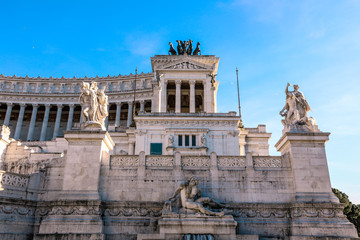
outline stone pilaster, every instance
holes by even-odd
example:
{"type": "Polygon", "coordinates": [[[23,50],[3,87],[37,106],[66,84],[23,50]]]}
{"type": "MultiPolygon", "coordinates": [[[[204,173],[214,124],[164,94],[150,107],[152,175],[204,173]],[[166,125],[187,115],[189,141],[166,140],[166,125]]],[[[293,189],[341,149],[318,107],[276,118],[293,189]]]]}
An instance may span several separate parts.
{"type": "Polygon", "coordinates": [[[27,137],[27,141],[31,141],[32,140],[35,126],[37,113],[38,108],[38,104],[32,104],[33,108],[31,117],[29,129],[27,137]]]}
{"type": "Polygon", "coordinates": [[[53,134],[53,139],[55,139],[58,135],[59,130],[61,121],[61,117],[63,105],[62,104],[58,104],[57,107],[57,112],[55,124],[53,134]]]}
{"type": "Polygon", "coordinates": [[[176,113],[180,113],[181,111],[181,82],[183,81],[179,80],[177,80],[175,81],[176,87],[176,94],[175,111],[176,113]]]}
{"type": "Polygon", "coordinates": [[[14,139],[19,139],[21,134],[21,131],[23,120],[26,104],[22,103],[20,105],[20,109],[17,122],[16,128],[14,136],[14,139]]]}
{"type": "Polygon", "coordinates": [[[45,141],[47,128],[49,116],[50,110],[51,105],[49,104],[45,104],[45,110],[42,126],[40,138],[40,141],[45,141]]]}
{"type": "Polygon", "coordinates": [[[69,107],[69,112],[67,124],[66,130],[68,131],[72,129],[73,117],[75,105],[74,104],[70,104],[69,107]]]}
{"type": "Polygon", "coordinates": [[[160,108],[160,112],[167,112],[167,85],[168,81],[166,80],[162,80],[161,83],[161,97],[160,108]]]}
{"type": "Polygon", "coordinates": [[[160,86],[156,84],[157,85],[153,85],[153,95],[151,107],[151,112],[159,112],[159,101],[160,86]]]}
{"type": "Polygon", "coordinates": [[[196,82],[195,80],[191,80],[189,81],[190,87],[190,113],[195,113],[195,86],[196,82]]]}

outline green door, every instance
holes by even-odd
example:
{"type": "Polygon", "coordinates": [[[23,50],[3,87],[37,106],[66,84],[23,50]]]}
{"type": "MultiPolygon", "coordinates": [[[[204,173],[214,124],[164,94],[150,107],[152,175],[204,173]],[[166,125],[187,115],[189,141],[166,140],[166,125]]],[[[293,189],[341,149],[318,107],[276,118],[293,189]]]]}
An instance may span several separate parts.
{"type": "Polygon", "coordinates": [[[162,143],[150,143],[150,155],[162,155],[162,143]]]}

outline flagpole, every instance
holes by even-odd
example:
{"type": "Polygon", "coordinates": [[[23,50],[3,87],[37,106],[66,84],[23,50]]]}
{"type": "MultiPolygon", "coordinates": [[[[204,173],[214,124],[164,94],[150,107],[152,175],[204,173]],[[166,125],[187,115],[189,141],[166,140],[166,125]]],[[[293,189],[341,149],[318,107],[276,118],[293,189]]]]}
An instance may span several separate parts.
{"type": "Polygon", "coordinates": [[[236,66],[237,85],[238,95],[238,100],[239,116],[240,120],[238,126],[240,128],[244,128],[242,121],[241,112],[240,97],[239,86],[238,73],[238,69],[236,66]]]}

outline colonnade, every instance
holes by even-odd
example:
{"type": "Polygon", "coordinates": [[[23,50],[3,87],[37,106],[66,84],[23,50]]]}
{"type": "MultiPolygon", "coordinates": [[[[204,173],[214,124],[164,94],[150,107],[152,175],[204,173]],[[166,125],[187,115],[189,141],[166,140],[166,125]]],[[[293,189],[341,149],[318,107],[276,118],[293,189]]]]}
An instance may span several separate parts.
{"type": "MultiPolygon", "coordinates": [[[[167,95],[168,97],[167,90],[168,80],[166,80],[161,82],[161,99],[160,112],[166,112],[167,110],[167,95]]],[[[175,80],[176,91],[175,92],[175,113],[180,113],[181,111],[181,97],[182,93],[181,88],[182,80],[175,80]]],[[[195,113],[195,88],[196,80],[189,80],[188,82],[190,87],[190,91],[189,112],[191,113],[195,113]]],[[[205,90],[204,93],[205,95],[205,90]]]]}
{"type": "MultiPolygon", "coordinates": [[[[40,141],[50,140],[46,139],[48,128],[50,110],[52,106],[56,105],[57,109],[55,121],[52,136],[52,140],[59,136],[60,130],[61,118],[63,111],[63,107],[67,106],[69,107],[68,116],[66,124],[66,130],[71,130],[73,125],[74,113],[75,108],[80,105],[73,104],[41,104],[37,103],[31,104],[22,103],[18,104],[20,107],[19,113],[17,118],[15,130],[13,138],[16,139],[20,139],[25,111],[26,106],[32,105],[32,110],[26,140],[31,142],[33,139],[38,110],[41,105],[45,107],[44,115],[42,120],[40,136],[40,141]]],[[[108,107],[108,111],[112,104],[116,104],[115,127],[120,127],[121,113],[121,107],[125,102],[128,106],[127,122],[126,127],[129,127],[132,121],[133,115],[133,102],[131,101],[124,102],[110,103],[108,107]]],[[[9,126],[13,109],[16,104],[12,103],[6,103],[7,107],[5,116],[3,124],[9,126]]],[[[141,100],[136,102],[140,104],[140,108],[139,111],[145,111],[146,100],[141,100]]],[[[108,119],[107,117],[105,123],[108,128],[108,119]]],[[[82,122],[82,114],[80,114],[80,122],[82,122]]]]}

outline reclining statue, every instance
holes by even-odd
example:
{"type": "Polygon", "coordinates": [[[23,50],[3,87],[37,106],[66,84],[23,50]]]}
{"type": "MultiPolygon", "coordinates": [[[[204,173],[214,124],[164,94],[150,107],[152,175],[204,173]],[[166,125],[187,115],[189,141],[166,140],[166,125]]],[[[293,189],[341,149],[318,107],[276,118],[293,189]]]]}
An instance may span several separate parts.
{"type": "Polygon", "coordinates": [[[204,207],[204,205],[207,205],[217,207],[224,207],[224,206],[207,197],[201,197],[201,190],[197,187],[199,179],[195,176],[192,176],[189,180],[179,186],[172,197],[168,200],[171,202],[174,201],[179,193],[180,193],[181,203],[182,207],[186,209],[194,210],[210,216],[216,216],[220,217],[224,216],[224,212],[217,212],[211,211],[204,207]]]}

